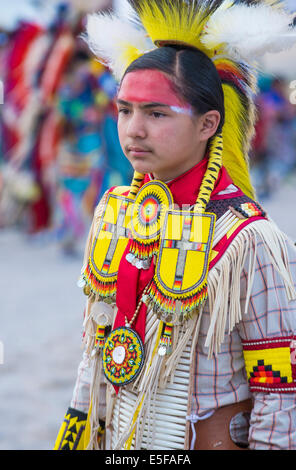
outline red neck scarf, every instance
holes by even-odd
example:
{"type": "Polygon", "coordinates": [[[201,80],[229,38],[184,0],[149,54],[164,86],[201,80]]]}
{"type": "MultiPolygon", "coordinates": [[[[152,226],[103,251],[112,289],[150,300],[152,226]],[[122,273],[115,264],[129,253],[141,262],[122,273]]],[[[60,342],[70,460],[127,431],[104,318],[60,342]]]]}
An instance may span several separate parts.
{"type": "MultiPolygon", "coordinates": [[[[129,242],[119,265],[117,287],[117,295],[116,300],[118,311],[114,324],[114,328],[120,327],[125,325],[125,316],[130,321],[134,314],[143,292],[145,288],[154,276],[155,267],[153,262],[148,270],[138,269],[126,260],[126,255],[129,251],[129,242]]],[[[167,183],[172,193],[174,201],[181,209],[183,205],[193,205],[197,199],[200,186],[207,167],[208,161],[207,156],[204,159],[188,171],[167,183]]],[[[147,307],[143,302],[135,320],[131,326],[139,335],[144,343],[145,337],[145,328],[147,307]]],[[[219,192],[226,189],[232,182],[224,166],[220,172],[211,196],[215,196],[219,192]]],[[[150,180],[149,176],[145,175],[144,183],[150,180]]]]}

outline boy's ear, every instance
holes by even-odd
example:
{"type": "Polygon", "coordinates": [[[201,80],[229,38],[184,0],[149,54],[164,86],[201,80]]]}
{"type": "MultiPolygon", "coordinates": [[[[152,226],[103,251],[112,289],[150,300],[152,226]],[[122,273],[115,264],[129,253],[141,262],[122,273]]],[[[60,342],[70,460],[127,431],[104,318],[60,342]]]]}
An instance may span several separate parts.
{"type": "Polygon", "coordinates": [[[221,117],[219,111],[215,110],[211,110],[213,111],[208,111],[208,112],[201,116],[200,135],[200,139],[201,141],[205,141],[209,139],[214,136],[216,132],[220,122],[221,117]]]}

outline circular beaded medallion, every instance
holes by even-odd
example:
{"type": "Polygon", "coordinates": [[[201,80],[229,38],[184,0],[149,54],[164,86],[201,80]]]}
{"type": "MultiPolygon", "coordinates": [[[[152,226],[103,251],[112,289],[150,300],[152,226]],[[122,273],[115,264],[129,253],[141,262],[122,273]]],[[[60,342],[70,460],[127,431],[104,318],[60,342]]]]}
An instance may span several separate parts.
{"type": "Polygon", "coordinates": [[[131,226],[133,238],[137,240],[141,240],[148,243],[152,240],[156,240],[159,236],[160,232],[167,209],[172,205],[173,201],[172,195],[168,187],[160,181],[154,180],[145,184],[140,190],[133,206],[131,220],[131,226]]]}
{"type": "Polygon", "coordinates": [[[141,370],[144,362],[144,348],[140,337],[135,331],[127,327],[119,327],[112,331],[108,337],[105,343],[102,356],[104,373],[106,377],[113,385],[122,386],[132,382],[137,377],[141,370]]]}

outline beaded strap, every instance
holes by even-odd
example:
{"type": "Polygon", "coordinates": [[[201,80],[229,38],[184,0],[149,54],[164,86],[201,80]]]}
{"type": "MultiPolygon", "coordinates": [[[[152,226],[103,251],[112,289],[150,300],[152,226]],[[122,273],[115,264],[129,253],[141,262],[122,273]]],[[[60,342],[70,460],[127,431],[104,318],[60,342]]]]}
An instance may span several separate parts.
{"type": "Polygon", "coordinates": [[[202,212],[205,212],[206,207],[208,204],[213,190],[219,174],[219,172],[222,167],[223,140],[222,134],[219,134],[212,139],[210,151],[208,166],[201,185],[197,200],[195,205],[195,209],[202,212]]]}
{"type": "Polygon", "coordinates": [[[135,199],[141,186],[144,179],[145,175],[135,171],[133,177],[128,197],[132,199],[135,199]]]}

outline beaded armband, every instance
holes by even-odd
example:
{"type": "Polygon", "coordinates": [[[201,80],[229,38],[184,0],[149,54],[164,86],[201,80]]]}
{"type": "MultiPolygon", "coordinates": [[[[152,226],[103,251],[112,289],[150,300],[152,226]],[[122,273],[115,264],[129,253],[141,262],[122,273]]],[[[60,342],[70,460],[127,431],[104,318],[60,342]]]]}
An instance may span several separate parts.
{"type": "Polygon", "coordinates": [[[296,336],[289,336],[287,337],[277,337],[269,339],[265,339],[246,341],[242,341],[246,370],[251,392],[265,392],[292,393],[296,391],[296,336]]]}

